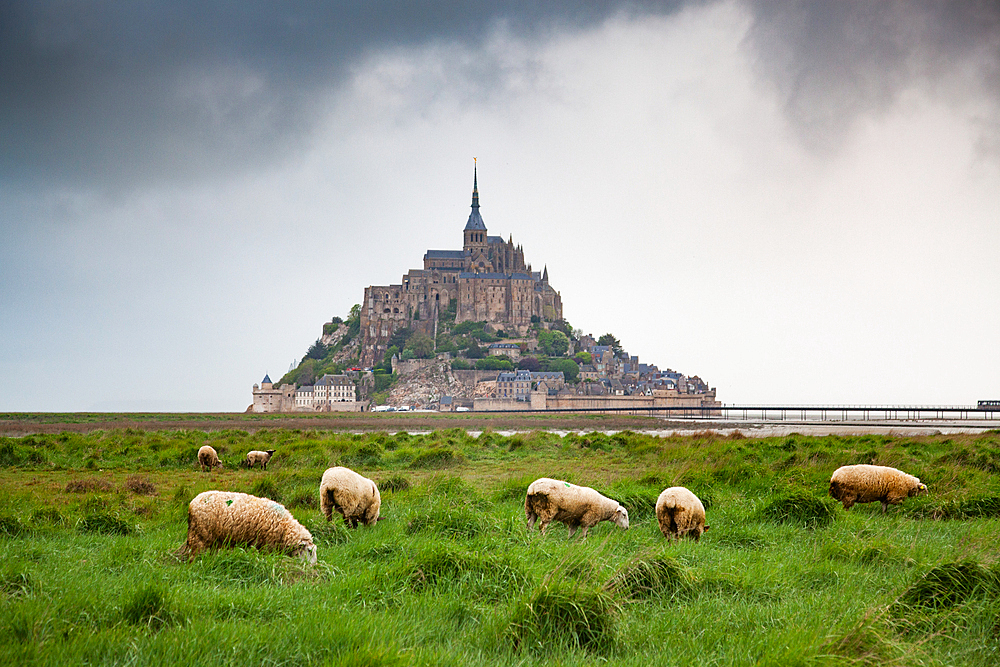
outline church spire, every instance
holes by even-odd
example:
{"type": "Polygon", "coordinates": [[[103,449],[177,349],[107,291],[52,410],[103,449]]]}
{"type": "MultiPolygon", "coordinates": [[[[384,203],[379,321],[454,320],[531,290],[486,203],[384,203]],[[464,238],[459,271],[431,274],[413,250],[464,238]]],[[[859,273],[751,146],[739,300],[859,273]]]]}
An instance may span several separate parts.
{"type": "Polygon", "coordinates": [[[548,283],[549,280],[547,268],[547,263],[544,267],[544,269],[542,279],[543,282],[548,283]]]}
{"type": "Polygon", "coordinates": [[[477,179],[477,165],[475,157],[474,160],[474,186],[472,200],[472,205],[473,209],[479,209],[479,199],[477,179]]]}
{"type": "MultiPolygon", "coordinates": [[[[477,177],[477,170],[474,162],[474,186],[472,200],[472,209],[466,225],[464,229],[465,232],[473,231],[480,232],[486,232],[487,229],[479,212],[479,199],[477,177]]],[[[486,244],[486,239],[485,234],[481,234],[481,239],[477,237],[474,241],[486,244]]],[[[467,237],[466,242],[470,241],[467,237]]]]}

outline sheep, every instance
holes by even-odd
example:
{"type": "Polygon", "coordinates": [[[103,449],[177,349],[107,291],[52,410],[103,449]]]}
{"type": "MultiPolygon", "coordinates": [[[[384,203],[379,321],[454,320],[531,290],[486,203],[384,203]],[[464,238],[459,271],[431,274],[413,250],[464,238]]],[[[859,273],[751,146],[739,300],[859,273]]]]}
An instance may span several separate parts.
{"type": "Polygon", "coordinates": [[[208,445],[203,445],[198,452],[198,461],[202,471],[211,471],[212,468],[217,466],[221,468],[223,465],[219,458],[215,449],[208,445]]]}
{"type": "Polygon", "coordinates": [[[698,541],[703,532],[710,528],[705,523],[705,508],[697,496],[685,487],[670,487],[661,492],[657,500],[655,508],[657,520],[661,531],[668,540],[680,539],[686,536],[698,541]]]}
{"type": "Polygon", "coordinates": [[[380,494],[376,484],[371,480],[345,467],[328,468],[323,474],[320,486],[320,507],[328,522],[332,520],[332,512],[336,509],[344,518],[345,524],[355,529],[359,522],[369,526],[380,520],[379,514],[381,502],[380,494]]]}
{"type": "Polygon", "coordinates": [[[267,464],[276,450],[272,449],[264,451],[255,450],[248,452],[245,461],[246,466],[251,469],[257,464],[261,464],[262,469],[267,470],[267,464]]]}
{"type": "Polygon", "coordinates": [[[189,503],[187,540],[176,553],[191,558],[208,548],[240,544],[261,549],[275,549],[302,558],[312,565],[316,562],[316,549],[309,531],[296,521],[284,506],[272,500],[243,493],[211,490],[200,493],[189,503]]]}
{"type": "Polygon", "coordinates": [[[582,539],[586,539],[588,529],[601,521],[609,520],[626,530],[630,527],[627,509],[616,501],[606,497],[590,487],[580,487],[564,481],[547,478],[540,478],[531,483],[527,490],[525,501],[525,511],[528,531],[533,529],[536,519],[540,519],[540,530],[543,535],[553,519],[568,525],[569,536],[572,537],[578,527],[582,527],[582,539]]]}
{"type": "Polygon", "coordinates": [[[891,467],[860,464],[839,467],[832,475],[829,488],[829,495],[842,503],[846,511],[854,504],[881,501],[883,514],[890,504],[899,504],[906,498],[927,492],[927,487],[918,478],[891,467]]]}

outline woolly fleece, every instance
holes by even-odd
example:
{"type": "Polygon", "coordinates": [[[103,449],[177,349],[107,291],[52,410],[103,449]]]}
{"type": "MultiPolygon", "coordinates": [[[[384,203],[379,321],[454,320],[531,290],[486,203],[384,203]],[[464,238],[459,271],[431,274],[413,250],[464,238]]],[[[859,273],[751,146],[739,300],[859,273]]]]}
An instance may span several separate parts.
{"type": "Polygon", "coordinates": [[[705,524],[705,509],[703,504],[697,496],[685,487],[670,487],[661,492],[656,503],[656,515],[661,532],[668,540],[677,539],[687,536],[698,542],[702,533],[709,528],[705,524]]]}
{"type": "Polygon", "coordinates": [[[195,556],[207,548],[227,546],[231,544],[239,544],[262,549],[274,549],[305,558],[310,563],[316,563],[316,549],[309,531],[296,521],[284,506],[272,500],[242,493],[218,491],[206,491],[196,496],[189,504],[187,539],[180,552],[195,556]]]}
{"type": "Polygon", "coordinates": [[[525,512],[529,531],[533,528],[536,520],[540,520],[540,530],[544,534],[551,521],[558,521],[568,526],[569,536],[572,537],[578,527],[582,527],[582,539],[586,538],[589,528],[604,520],[612,521],[624,529],[628,529],[629,525],[628,512],[620,503],[604,496],[592,488],[574,485],[564,481],[547,478],[540,478],[531,483],[527,491],[525,501],[525,512]]]}
{"type": "Polygon", "coordinates": [[[320,485],[320,507],[327,520],[331,522],[333,509],[343,516],[346,524],[351,527],[357,527],[359,522],[369,526],[378,521],[381,502],[380,494],[376,484],[371,480],[345,467],[338,466],[325,470],[320,485]]]}
{"type": "Polygon", "coordinates": [[[849,509],[854,503],[866,503],[878,501],[882,502],[882,511],[885,512],[889,504],[900,504],[908,497],[925,493],[927,488],[918,478],[891,467],[861,464],[840,467],[832,475],[828,494],[842,503],[845,510],[849,509]]]}

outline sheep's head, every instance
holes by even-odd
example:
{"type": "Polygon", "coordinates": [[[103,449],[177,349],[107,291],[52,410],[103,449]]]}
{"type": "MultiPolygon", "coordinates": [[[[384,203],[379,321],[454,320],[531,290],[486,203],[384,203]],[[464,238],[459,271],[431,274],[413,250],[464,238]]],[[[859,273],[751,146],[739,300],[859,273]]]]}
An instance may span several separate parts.
{"type": "Polygon", "coordinates": [[[614,523],[623,529],[627,530],[629,527],[629,518],[627,510],[623,505],[619,505],[611,518],[614,523]]]}
{"type": "Polygon", "coordinates": [[[276,450],[272,449],[271,450],[267,450],[264,452],[268,455],[268,459],[269,458],[274,454],[276,450]]]}
{"type": "Polygon", "coordinates": [[[919,478],[916,485],[911,487],[909,491],[908,496],[910,497],[927,493],[927,486],[919,481],[919,478]]]}
{"type": "Polygon", "coordinates": [[[314,565],[317,561],[317,547],[310,541],[304,541],[299,545],[294,554],[309,564],[314,565]]]}

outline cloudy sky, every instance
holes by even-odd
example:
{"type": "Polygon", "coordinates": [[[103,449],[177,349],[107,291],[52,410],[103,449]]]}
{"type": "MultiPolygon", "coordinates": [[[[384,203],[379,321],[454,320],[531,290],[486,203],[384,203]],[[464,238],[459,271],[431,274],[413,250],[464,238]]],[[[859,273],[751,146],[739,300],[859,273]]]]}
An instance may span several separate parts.
{"type": "Polygon", "coordinates": [[[428,248],[459,249],[471,197],[473,156],[478,158],[482,214],[491,234],[513,235],[537,270],[546,264],[571,324],[596,335],[611,331],[639,359],[705,379],[726,403],[966,404],[1000,396],[1000,14],[996,1],[768,2],[441,2],[113,2],[14,0],[0,4],[0,378],[0,411],[156,410],[243,411],[263,374],[280,377],[320,334],[323,323],[361,301],[365,285],[397,283],[428,248]]]}

